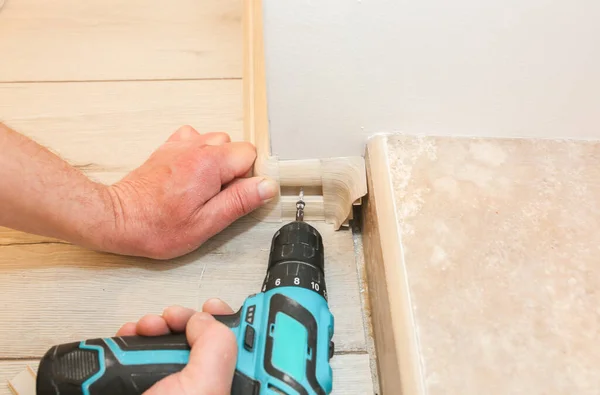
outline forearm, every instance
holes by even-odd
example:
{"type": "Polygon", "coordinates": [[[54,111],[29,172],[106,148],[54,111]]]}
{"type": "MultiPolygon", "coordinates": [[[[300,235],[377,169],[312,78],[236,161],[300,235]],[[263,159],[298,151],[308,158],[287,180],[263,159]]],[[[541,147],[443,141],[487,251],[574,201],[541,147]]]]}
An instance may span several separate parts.
{"type": "Polygon", "coordinates": [[[111,204],[105,187],[92,181],[82,173],[45,148],[24,136],[19,134],[0,123],[0,225],[31,233],[60,239],[91,248],[101,248],[102,238],[114,223],[111,204]]]}
{"type": "Polygon", "coordinates": [[[251,169],[256,157],[255,147],[245,142],[230,142],[230,136],[224,133],[207,133],[202,135],[189,126],[180,127],[142,164],[117,183],[107,186],[93,182],[82,173],[42,146],[0,124],[0,225],[27,232],[62,239],[88,248],[120,254],[166,259],[189,253],[236,220],[261,206],[276,196],[280,188],[275,181],[262,177],[244,178],[251,169]]]}

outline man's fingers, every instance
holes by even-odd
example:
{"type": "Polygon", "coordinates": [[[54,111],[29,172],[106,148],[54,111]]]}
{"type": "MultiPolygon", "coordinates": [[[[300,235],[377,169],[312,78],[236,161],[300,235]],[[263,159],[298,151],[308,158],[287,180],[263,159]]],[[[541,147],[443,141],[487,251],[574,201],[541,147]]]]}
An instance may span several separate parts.
{"type": "Polygon", "coordinates": [[[193,127],[187,125],[181,127],[170,136],[167,141],[168,142],[186,141],[195,139],[200,137],[200,133],[196,131],[193,127]]]}
{"type": "Polygon", "coordinates": [[[268,178],[258,177],[243,179],[230,185],[208,201],[201,210],[199,216],[198,221],[202,228],[202,231],[210,235],[217,234],[227,227],[233,222],[260,207],[267,201],[276,196],[279,190],[278,184],[274,181],[268,178]]]}
{"type": "Polygon", "coordinates": [[[219,146],[231,142],[230,137],[228,134],[220,132],[212,132],[205,134],[201,135],[199,141],[201,141],[203,144],[215,146],[219,146]]]}
{"type": "Polygon", "coordinates": [[[187,324],[189,320],[194,314],[195,310],[187,308],[180,306],[171,306],[164,310],[162,317],[166,322],[171,331],[176,332],[184,332],[187,324]]]}
{"type": "Polygon", "coordinates": [[[117,331],[116,336],[132,336],[137,334],[136,329],[136,323],[130,322],[125,324],[117,331]]]}
{"type": "Polygon", "coordinates": [[[239,178],[237,178],[226,184],[221,187],[224,189],[234,185],[245,180],[246,178],[250,178],[252,176],[247,174],[246,175],[239,178]]]}
{"type": "MultiPolygon", "coordinates": [[[[184,332],[189,319],[197,312],[193,309],[187,308],[180,306],[170,306],[164,310],[162,317],[166,322],[172,332],[184,332]]],[[[201,310],[212,315],[222,315],[233,314],[234,312],[228,304],[219,299],[214,298],[206,301],[201,310]]]]}
{"type": "Polygon", "coordinates": [[[147,336],[152,336],[165,335],[170,333],[170,330],[168,326],[166,321],[161,316],[155,315],[146,315],[139,320],[136,327],[136,331],[138,335],[147,336]]]}
{"type": "Polygon", "coordinates": [[[200,158],[203,165],[208,166],[212,166],[211,172],[218,171],[222,185],[228,184],[236,178],[242,177],[246,176],[251,169],[256,158],[256,150],[254,146],[247,142],[233,142],[214,147],[205,147],[204,155],[206,155],[206,158],[200,158]]]}
{"type": "Polygon", "coordinates": [[[206,312],[212,315],[228,315],[234,313],[233,309],[225,302],[219,299],[214,298],[206,301],[202,307],[202,311],[206,312]]]}
{"type": "Polygon", "coordinates": [[[237,357],[237,347],[235,335],[230,329],[217,321],[209,314],[204,311],[193,315],[188,324],[186,331],[188,343],[192,346],[189,362],[181,372],[181,381],[185,393],[212,394],[230,394],[237,357]]]}
{"type": "Polygon", "coordinates": [[[170,136],[167,142],[190,141],[195,140],[201,144],[218,146],[230,142],[230,137],[227,133],[219,132],[214,132],[202,134],[196,131],[192,126],[187,125],[181,127],[175,132],[170,136]]]}

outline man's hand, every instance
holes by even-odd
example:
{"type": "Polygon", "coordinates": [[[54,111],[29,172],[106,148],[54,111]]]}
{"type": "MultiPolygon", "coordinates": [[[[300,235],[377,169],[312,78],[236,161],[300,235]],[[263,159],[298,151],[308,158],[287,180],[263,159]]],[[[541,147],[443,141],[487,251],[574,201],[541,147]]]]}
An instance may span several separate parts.
{"type": "Polygon", "coordinates": [[[136,323],[127,323],[117,332],[117,336],[128,336],[133,335],[154,336],[185,332],[191,349],[189,362],[184,369],[159,381],[146,391],[143,395],[230,395],[237,357],[237,346],[235,337],[232,331],[224,325],[214,319],[213,315],[233,314],[233,310],[225,303],[217,299],[211,299],[204,304],[202,313],[178,306],[173,306],[166,309],[161,316],[157,315],[147,315],[136,323]]]}
{"type": "Polygon", "coordinates": [[[256,155],[254,147],[246,142],[231,142],[226,133],[211,133],[202,135],[189,126],[180,128],[140,166],[114,185],[108,186],[94,182],[56,155],[33,141],[0,124],[0,225],[35,234],[57,238],[92,249],[121,254],[166,259],[189,253],[236,220],[259,207],[278,193],[278,186],[274,181],[259,177],[245,178],[252,168],[256,155]]]}
{"type": "Polygon", "coordinates": [[[115,227],[114,238],[108,240],[109,249],[123,254],[142,255],[160,259],[170,258],[188,253],[241,217],[256,209],[275,196],[279,188],[273,181],[257,177],[243,178],[251,169],[256,157],[255,147],[245,142],[231,142],[226,133],[213,133],[202,135],[187,125],[181,128],[168,139],[145,163],[122,180],[108,189],[114,211],[115,227]]]}

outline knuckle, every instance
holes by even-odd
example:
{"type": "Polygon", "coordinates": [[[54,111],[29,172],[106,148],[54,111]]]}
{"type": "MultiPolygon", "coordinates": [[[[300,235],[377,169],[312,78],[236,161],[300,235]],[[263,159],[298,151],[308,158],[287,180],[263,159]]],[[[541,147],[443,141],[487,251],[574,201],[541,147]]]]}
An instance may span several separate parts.
{"type": "Polygon", "coordinates": [[[197,131],[190,125],[186,125],[188,124],[181,126],[178,130],[178,132],[183,133],[192,133],[197,131]]]}
{"type": "Polygon", "coordinates": [[[221,154],[220,150],[218,146],[207,145],[202,145],[198,146],[202,154],[200,159],[204,161],[211,161],[216,162],[219,158],[221,154]]]}
{"type": "Polygon", "coordinates": [[[229,208],[231,212],[235,215],[240,216],[250,211],[250,206],[248,201],[243,194],[243,190],[240,188],[236,188],[231,191],[229,199],[229,208]]]}
{"type": "Polygon", "coordinates": [[[198,161],[205,162],[215,161],[218,157],[218,153],[216,147],[214,146],[203,144],[198,144],[193,151],[193,154],[198,161]]]}
{"type": "Polygon", "coordinates": [[[214,132],[215,137],[217,137],[225,141],[231,141],[231,138],[229,134],[225,132],[214,132]]]}
{"type": "Polygon", "coordinates": [[[202,173],[210,178],[215,177],[220,179],[222,157],[218,148],[218,147],[206,145],[201,145],[203,146],[199,146],[197,151],[194,151],[194,159],[196,164],[196,168],[202,173]]]}
{"type": "Polygon", "coordinates": [[[252,143],[248,142],[239,142],[240,146],[249,151],[251,151],[255,154],[257,153],[256,148],[252,143]]]}
{"type": "Polygon", "coordinates": [[[184,125],[179,128],[175,133],[179,136],[180,140],[186,141],[187,140],[191,140],[199,134],[192,126],[188,125],[184,125]]]}

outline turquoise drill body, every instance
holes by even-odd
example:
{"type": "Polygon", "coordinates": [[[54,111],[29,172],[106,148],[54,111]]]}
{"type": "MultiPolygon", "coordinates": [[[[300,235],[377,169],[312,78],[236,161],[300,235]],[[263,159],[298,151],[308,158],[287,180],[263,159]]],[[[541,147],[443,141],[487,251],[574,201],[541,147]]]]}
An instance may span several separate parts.
{"type": "MultiPolygon", "coordinates": [[[[334,318],[328,306],[326,283],[324,276],[324,255],[322,237],[315,228],[301,221],[296,221],[285,225],[277,231],[272,240],[267,271],[260,293],[248,296],[236,314],[214,317],[235,332],[237,346],[237,362],[231,390],[231,395],[326,395],[332,393],[333,377],[330,361],[334,354],[334,318]]],[[[37,378],[37,395],[140,395],[160,380],[183,369],[189,360],[190,350],[185,333],[153,337],[131,336],[92,339],[55,346],[48,350],[40,362],[37,378]]]]}
{"type": "Polygon", "coordinates": [[[247,299],[242,310],[246,312],[250,307],[255,305],[254,332],[262,334],[256,337],[253,348],[249,350],[245,343],[245,332],[248,325],[246,313],[242,314],[241,325],[235,329],[238,345],[238,357],[237,368],[244,374],[255,379],[261,383],[260,395],[272,394],[276,395],[301,393],[314,395],[331,393],[333,379],[330,358],[332,351],[332,339],[334,332],[334,318],[325,299],[316,293],[306,289],[288,286],[261,293],[247,299]],[[298,320],[297,316],[291,315],[284,311],[276,311],[274,325],[269,323],[269,312],[272,298],[282,296],[293,301],[311,314],[315,321],[308,323],[298,320]],[[291,378],[300,385],[303,391],[299,391],[288,383],[291,378]],[[273,344],[269,351],[266,344],[269,340],[273,344]],[[275,374],[267,369],[267,365],[279,373],[275,374]],[[312,345],[309,338],[312,334],[315,338],[312,345]],[[280,376],[285,375],[288,379],[286,383],[280,376]]]}

